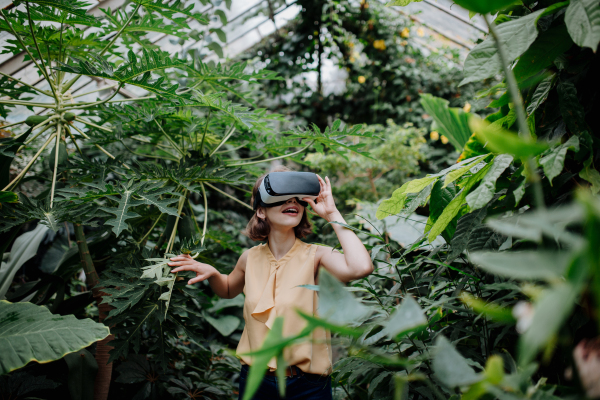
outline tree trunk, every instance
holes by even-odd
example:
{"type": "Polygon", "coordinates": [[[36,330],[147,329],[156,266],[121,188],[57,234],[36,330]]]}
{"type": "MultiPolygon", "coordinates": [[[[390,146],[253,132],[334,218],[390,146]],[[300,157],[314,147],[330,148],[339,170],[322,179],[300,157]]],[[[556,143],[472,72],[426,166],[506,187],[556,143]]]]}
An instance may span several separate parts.
{"type": "MultiPolygon", "coordinates": [[[[82,265],[86,275],[86,283],[91,289],[99,311],[99,321],[103,322],[110,310],[110,304],[101,304],[104,293],[100,290],[101,288],[96,287],[99,282],[99,277],[95,269],[87,244],[82,224],[74,224],[75,234],[82,265]]],[[[98,365],[98,370],[95,381],[94,394],[94,400],[107,400],[109,392],[112,372],[112,363],[108,364],[109,352],[113,347],[106,345],[114,339],[114,335],[111,334],[97,343],[95,358],[98,365]]]]}

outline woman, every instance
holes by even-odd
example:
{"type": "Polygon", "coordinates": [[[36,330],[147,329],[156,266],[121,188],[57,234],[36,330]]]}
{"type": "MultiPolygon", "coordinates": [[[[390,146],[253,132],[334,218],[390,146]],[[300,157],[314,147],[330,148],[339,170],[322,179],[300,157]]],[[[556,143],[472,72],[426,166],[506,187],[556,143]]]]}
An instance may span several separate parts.
{"type": "MultiPolygon", "coordinates": [[[[219,273],[214,267],[194,260],[188,254],[171,258],[170,266],[176,267],[170,272],[195,271],[196,277],[190,280],[191,284],[207,279],[214,292],[222,298],[232,298],[244,291],[245,299],[243,314],[246,323],[236,352],[242,363],[239,398],[243,397],[248,369],[253,359],[245,354],[260,348],[276,316],[284,316],[283,335],[290,336],[299,333],[306,323],[295,311],[300,309],[309,314],[316,314],[318,298],[317,292],[297,286],[317,283],[319,267],[323,267],[340,280],[346,282],[367,276],[374,270],[367,250],[353,231],[336,224],[332,224],[345,254],[329,247],[305,243],[299,240],[311,232],[312,228],[302,203],[309,204],[318,215],[330,222],[335,221],[346,224],[334,201],[328,176],[324,180],[317,175],[321,189],[315,201],[307,197],[301,199],[291,198],[280,205],[269,207],[258,206],[244,233],[254,240],[268,242],[244,251],[230,275],[219,273]]],[[[332,366],[329,332],[317,329],[313,332],[311,340],[285,349],[284,358],[290,367],[286,368],[286,399],[332,399],[330,375],[332,366]]],[[[275,372],[277,366],[274,358],[268,363],[269,368],[254,398],[267,400],[279,398],[275,372]]],[[[254,187],[251,203],[253,204],[261,183],[266,175],[259,177],[254,187]]],[[[280,167],[271,172],[291,171],[284,167],[280,167]]]]}

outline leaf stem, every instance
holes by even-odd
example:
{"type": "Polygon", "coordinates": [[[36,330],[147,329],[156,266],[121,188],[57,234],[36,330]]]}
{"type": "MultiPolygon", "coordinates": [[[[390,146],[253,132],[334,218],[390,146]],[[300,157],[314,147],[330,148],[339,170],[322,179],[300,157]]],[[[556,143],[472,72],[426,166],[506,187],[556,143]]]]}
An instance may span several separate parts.
{"type": "Polygon", "coordinates": [[[59,147],[61,136],[62,124],[58,124],[57,129],[55,148],[53,175],[51,188],[50,201],[50,209],[52,209],[56,182],[57,175],[58,169],[59,147]]]}
{"type": "Polygon", "coordinates": [[[56,104],[50,103],[38,103],[19,100],[0,100],[0,104],[19,105],[35,107],[38,107],[50,109],[54,109],[56,108],[56,104]]]}
{"type": "MultiPolygon", "coordinates": [[[[205,138],[208,128],[212,111],[212,108],[209,108],[209,112],[207,118],[204,131],[202,138],[201,145],[200,144],[199,154],[202,155],[204,143],[205,143],[205,138]]],[[[197,135],[196,138],[197,140],[197,135]]]]}
{"type": "MultiPolygon", "coordinates": [[[[47,80],[49,84],[56,101],[59,101],[59,99],[54,83],[50,78],[46,69],[46,66],[34,32],[33,29],[33,22],[31,19],[30,13],[29,6],[28,2],[25,2],[28,19],[29,23],[29,27],[32,37],[32,39],[37,50],[39,55],[41,64],[43,69],[41,71],[47,80]]],[[[36,61],[36,65],[39,67],[36,61]]],[[[33,56],[32,59],[33,61],[33,56]]]]}
{"type": "Polygon", "coordinates": [[[98,105],[106,103],[116,96],[117,95],[124,84],[125,83],[120,83],[119,86],[114,92],[111,96],[104,100],[99,101],[85,104],[86,105],[77,104],[70,106],[65,106],[64,109],[67,110],[80,109],[84,108],[88,108],[92,106],[98,105]]]}
{"type": "Polygon", "coordinates": [[[83,119],[77,116],[75,119],[77,121],[85,124],[107,132],[112,132],[112,129],[111,129],[104,127],[98,125],[89,121],[83,119]]]}
{"type": "Polygon", "coordinates": [[[0,71],[0,75],[4,76],[10,79],[15,81],[24,86],[26,86],[39,92],[48,96],[52,96],[52,93],[36,87],[20,80],[11,76],[0,71]]]}
{"type": "Polygon", "coordinates": [[[223,191],[214,186],[207,182],[204,182],[207,186],[220,193],[226,196],[251,210],[253,210],[252,206],[249,205],[223,191]]]}
{"type": "Polygon", "coordinates": [[[208,218],[208,206],[206,192],[204,186],[204,185],[201,181],[201,184],[200,182],[203,199],[205,216],[204,214],[203,228],[201,240],[201,245],[202,247],[205,239],[205,237],[207,228],[208,218]]]}
{"type": "Polygon", "coordinates": [[[49,125],[48,125],[41,130],[31,138],[24,142],[24,144],[20,147],[19,148],[16,153],[20,152],[23,148],[32,142],[49,129],[55,126],[57,124],[51,124],[49,125]]]}
{"type": "MultiPolygon", "coordinates": [[[[53,139],[56,134],[54,132],[40,148],[38,151],[32,158],[18,176],[13,179],[7,186],[2,189],[2,191],[6,191],[13,186],[13,183],[16,187],[16,185],[28,170],[34,162],[53,139]]],[[[1,14],[1,9],[0,12],[1,14]]]]}
{"type": "Polygon", "coordinates": [[[100,91],[105,90],[111,89],[120,85],[120,83],[109,86],[106,86],[84,93],[79,94],[71,97],[74,98],[72,99],[95,93],[100,91]]]}
{"type": "Polygon", "coordinates": [[[163,213],[161,213],[152,226],[148,232],[137,242],[135,242],[139,245],[148,237],[155,227],[162,217],[163,213]]]}
{"type": "Polygon", "coordinates": [[[77,149],[82,158],[85,159],[82,151],[78,145],[75,138],[70,129],[69,126],[65,126],[65,129],[71,138],[71,139],[73,143],[77,149]]]}
{"type": "Polygon", "coordinates": [[[301,149],[295,152],[276,157],[266,159],[262,160],[252,161],[244,163],[237,163],[227,164],[227,166],[242,166],[260,163],[290,157],[298,154],[301,153],[310,147],[314,142],[314,140],[308,144],[308,145],[301,149]]]}
{"type": "Polygon", "coordinates": [[[216,148],[212,150],[209,156],[211,156],[216,153],[219,148],[226,143],[229,138],[235,131],[236,129],[234,124],[227,134],[222,140],[216,148]]]}
{"type": "Polygon", "coordinates": [[[182,157],[186,155],[185,154],[179,147],[175,141],[166,133],[162,127],[155,118],[154,121],[162,132],[171,145],[182,157]]]}

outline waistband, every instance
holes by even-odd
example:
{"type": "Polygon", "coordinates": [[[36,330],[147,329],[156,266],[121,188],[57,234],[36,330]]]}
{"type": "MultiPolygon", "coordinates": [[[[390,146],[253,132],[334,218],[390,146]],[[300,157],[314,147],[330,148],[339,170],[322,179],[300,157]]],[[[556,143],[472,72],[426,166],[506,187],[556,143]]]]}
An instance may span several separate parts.
{"type": "MultiPolygon", "coordinates": [[[[324,375],[308,373],[305,372],[295,365],[286,367],[285,372],[285,377],[302,376],[311,376],[315,378],[327,378],[329,375],[324,375]]],[[[265,375],[270,376],[275,376],[277,375],[276,371],[266,371],[265,375]]],[[[241,367],[243,371],[248,372],[249,369],[249,365],[243,363],[241,367]]]]}

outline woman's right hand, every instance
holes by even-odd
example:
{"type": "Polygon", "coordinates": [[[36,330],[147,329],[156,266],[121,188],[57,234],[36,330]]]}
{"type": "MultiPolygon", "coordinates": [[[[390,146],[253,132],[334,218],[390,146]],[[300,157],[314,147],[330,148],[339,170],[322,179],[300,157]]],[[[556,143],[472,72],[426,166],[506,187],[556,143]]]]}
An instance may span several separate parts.
{"type": "Polygon", "coordinates": [[[169,272],[174,273],[181,271],[192,271],[196,273],[196,277],[189,280],[187,284],[191,284],[202,281],[209,278],[218,272],[215,268],[208,264],[201,263],[193,259],[190,255],[186,254],[181,254],[177,256],[169,259],[172,261],[167,264],[170,266],[175,266],[175,268],[169,272]]]}

